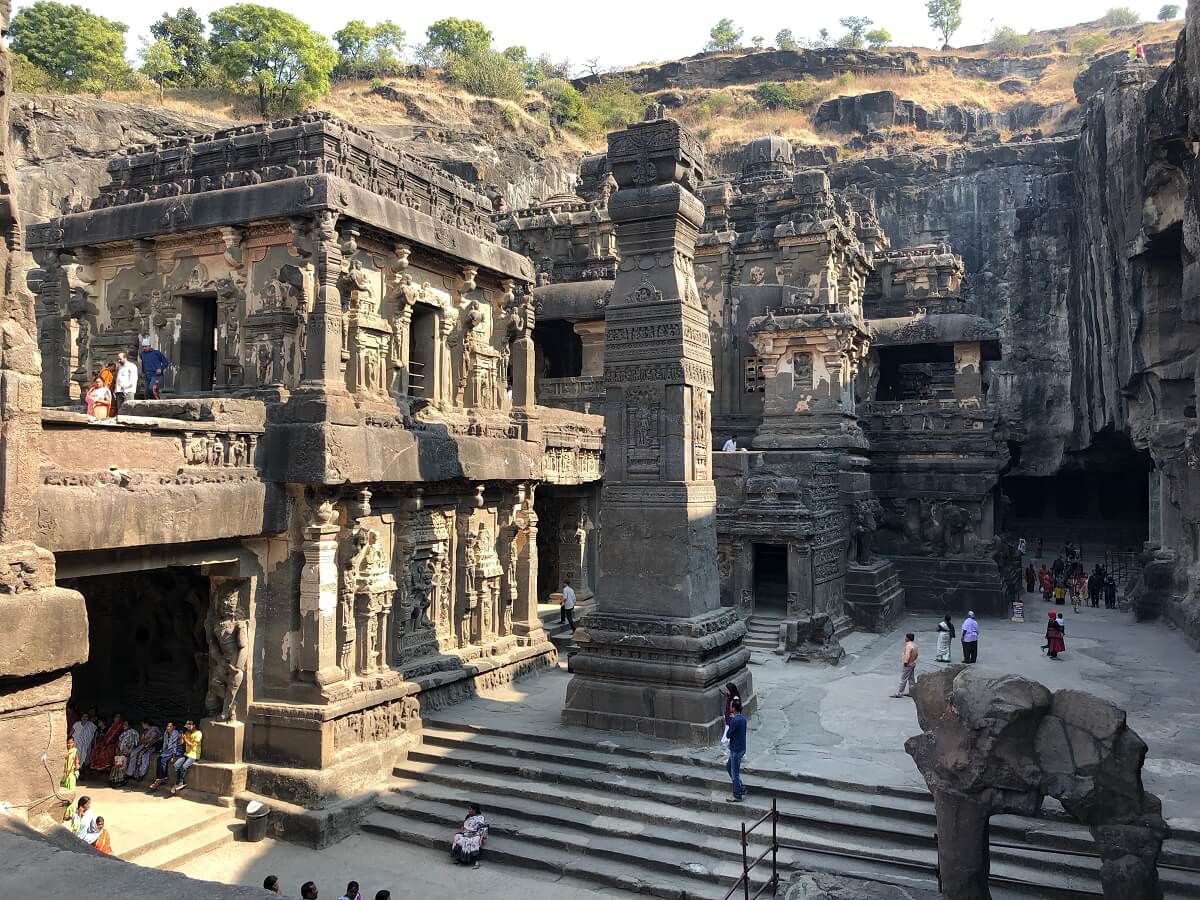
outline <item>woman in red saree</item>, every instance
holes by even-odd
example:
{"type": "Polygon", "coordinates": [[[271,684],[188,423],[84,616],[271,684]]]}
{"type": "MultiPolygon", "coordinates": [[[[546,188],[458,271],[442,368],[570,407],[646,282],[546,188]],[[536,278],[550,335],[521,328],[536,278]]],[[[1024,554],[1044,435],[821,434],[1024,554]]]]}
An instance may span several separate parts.
{"type": "Polygon", "coordinates": [[[1049,619],[1046,630],[1046,648],[1047,656],[1051,659],[1057,659],[1060,652],[1065,652],[1064,630],[1058,621],[1054,612],[1048,612],[1049,619]]]}
{"type": "Polygon", "coordinates": [[[120,713],[114,715],[112,723],[97,739],[91,753],[89,764],[93,770],[107,774],[113,765],[117,750],[119,738],[126,725],[120,713]]]}

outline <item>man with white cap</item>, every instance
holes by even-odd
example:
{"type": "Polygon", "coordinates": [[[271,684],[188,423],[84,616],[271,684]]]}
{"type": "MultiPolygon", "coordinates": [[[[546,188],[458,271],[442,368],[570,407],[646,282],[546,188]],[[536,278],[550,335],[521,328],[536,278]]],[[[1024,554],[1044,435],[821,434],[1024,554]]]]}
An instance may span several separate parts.
{"type": "Polygon", "coordinates": [[[160,399],[159,392],[159,384],[169,364],[168,360],[162,352],[151,346],[150,338],[142,338],[140,360],[143,374],[146,380],[146,396],[150,399],[160,399]]]}

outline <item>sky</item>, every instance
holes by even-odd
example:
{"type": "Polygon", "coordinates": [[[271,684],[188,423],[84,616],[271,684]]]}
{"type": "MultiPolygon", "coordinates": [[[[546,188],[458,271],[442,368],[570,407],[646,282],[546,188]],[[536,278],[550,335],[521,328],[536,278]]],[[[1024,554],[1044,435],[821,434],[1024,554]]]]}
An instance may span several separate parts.
{"type": "MultiPolygon", "coordinates": [[[[429,22],[446,16],[479,19],[493,31],[497,48],[518,44],[526,46],[533,57],[547,52],[554,60],[569,59],[577,71],[585,60],[598,59],[602,69],[675,59],[701,51],[708,38],[708,31],[721,17],[730,16],[744,31],[746,44],[753,35],[762,35],[769,47],[780,28],[790,28],[797,37],[814,36],[824,26],[835,37],[843,32],[837,20],[846,15],[866,16],[889,31],[896,46],[936,46],[939,40],[928,25],[924,0],[850,0],[841,4],[803,0],[796,2],[756,2],[747,7],[714,0],[639,2],[632,0],[565,0],[506,3],[495,0],[446,0],[429,6],[386,3],[375,0],[289,0],[258,0],[264,5],[285,9],[328,36],[350,19],[363,19],[370,23],[389,17],[406,30],[410,45],[421,42],[429,22]]],[[[1154,19],[1164,0],[1133,2],[1118,0],[989,0],[963,0],[963,25],[950,42],[956,46],[985,42],[999,25],[1022,31],[1060,27],[1099,18],[1109,6],[1128,5],[1147,20],[1154,19]]],[[[227,3],[206,0],[72,0],[94,12],[128,24],[127,46],[132,59],[151,25],[165,10],[190,5],[204,16],[227,3]]],[[[16,0],[16,9],[31,4],[31,0],[16,0]]],[[[1184,7],[1187,0],[1172,0],[1184,7]]]]}

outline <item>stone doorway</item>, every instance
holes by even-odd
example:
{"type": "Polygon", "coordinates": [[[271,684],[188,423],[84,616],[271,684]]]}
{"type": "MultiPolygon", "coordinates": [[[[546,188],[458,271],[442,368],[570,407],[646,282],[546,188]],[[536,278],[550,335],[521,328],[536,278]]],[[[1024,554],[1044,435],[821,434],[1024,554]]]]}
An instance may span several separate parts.
{"type": "Polygon", "coordinates": [[[419,302],[413,309],[410,333],[408,392],[411,397],[434,399],[436,392],[436,365],[435,356],[440,338],[439,331],[438,313],[435,309],[419,302]]]}
{"type": "Polygon", "coordinates": [[[788,556],[786,545],[754,543],[753,547],[754,555],[753,585],[754,591],[754,611],[759,614],[772,614],[784,616],[787,610],[788,556]]]}
{"type": "Polygon", "coordinates": [[[71,702],[80,711],[96,710],[107,719],[116,711],[131,719],[146,718],[161,726],[168,718],[178,723],[190,717],[198,722],[207,714],[205,703],[208,686],[208,653],[205,626],[210,594],[209,579],[186,568],[168,568],[149,571],[62,579],[62,584],[84,594],[89,622],[89,658],[74,674],[71,702]]]}
{"type": "Polygon", "coordinates": [[[178,359],[179,372],[177,389],[182,393],[209,392],[215,389],[218,340],[217,325],[217,300],[215,294],[201,294],[182,297],[178,359]]]}

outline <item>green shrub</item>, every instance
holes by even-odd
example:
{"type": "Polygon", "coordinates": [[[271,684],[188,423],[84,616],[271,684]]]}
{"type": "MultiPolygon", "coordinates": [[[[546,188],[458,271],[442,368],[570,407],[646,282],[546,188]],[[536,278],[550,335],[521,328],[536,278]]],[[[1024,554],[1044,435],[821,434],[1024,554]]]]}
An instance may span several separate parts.
{"type": "Polygon", "coordinates": [[[1104,35],[1100,34],[1088,34],[1075,41],[1074,46],[1075,51],[1082,56],[1086,57],[1090,57],[1100,50],[1105,43],[1106,39],[1104,35]]]}
{"type": "Polygon", "coordinates": [[[558,124],[564,124],[578,121],[583,109],[583,95],[568,82],[561,78],[547,78],[538,84],[538,89],[550,104],[549,114],[552,121],[558,124]]]}
{"type": "Polygon", "coordinates": [[[582,108],[575,124],[576,130],[589,135],[596,135],[621,128],[641,119],[647,105],[645,98],[634,91],[629,80],[619,77],[606,77],[601,81],[588,87],[582,96],[582,108]]]}
{"type": "Polygon", "coordinates": [[[760,105],[769,110],[776,110],[792,107],[792,96],[786,85],[779,83],[761,83],[754,90],[753,97],[760,105]]]}
{"type": "Polygon", "coordinates": [[[698,107],[700,113],[703,118],[714,118],[730,113],[736,102],[734,97],[728,90],[719,90],[711,93],[701,101],[698,107]]]}
{"type": "Polygon", "coordinates": [[[1028,36],[1020,33],[1008,26],[1001,26],[996,29],[989,44],[991,52],[998,55],[1013,55],[1021,52],[1028,43],[1028,36]]]}
{"type": "Polygon", "coordinates": [[[517,100],[525,94],[525,74],[522,68],[504,55],[488,49],[470,49],[465,52],[452,54],[447,67],[448,74],[454,84],[476,95],[517,100]]]}
{"type": "Polygon", "coordinates": [[[11,62],[13,89],[17,91],[32,93],[51,93],[63,91],[64,87],[58,79],[50,73],[31,62],[27,57],[19,53],[12,53],[10,57],[11,62]]]}
{"type": "Polygon", "coordinates": [[[1139,24],[1141,20],[1139,15],[1134,10],[1129,7],[1115,7],[1108,9],[1100,21],[1103,25],[1110,28],[1127,27],[1133,26],[1139,24]]]}

